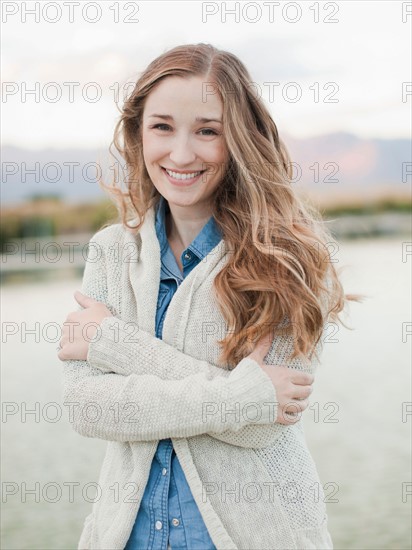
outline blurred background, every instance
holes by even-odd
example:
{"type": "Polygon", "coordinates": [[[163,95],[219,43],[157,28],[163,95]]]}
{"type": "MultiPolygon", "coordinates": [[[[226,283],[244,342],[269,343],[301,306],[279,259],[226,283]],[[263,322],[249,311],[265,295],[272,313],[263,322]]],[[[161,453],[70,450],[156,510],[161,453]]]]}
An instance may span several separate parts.
{"type": "Polygon", "coordinates": [[[366,294],[365,302],[348,306],[344,318],[348,327],[330,326],[310,405],[303,417],[308,445],[316,462],[326,496],[330,530],[336,549],[405,549],[411,547],[412,472],[410,462],[412,409],[410,372],[412,328],[410,277],[412,260],[411,209],[412,158],[410,137],[412,93],[411,52],[412,2],[126,2],[2,2],[1,196],[2,434],[2,549],[76,549],[84,519],[91,511],[106,441],[83,438],[72,430],[68,408],[63,405],[61,395],[61,363],[55,354],[63,321],[77,306],[72,293],[80,288],[89,238],[105,223],[117,220],[116,209],[98,185],[100,175],[109,183],[114,173],[114,160],[108,152],[122,103],[148,62],[178,44],[206,42],[235,53],[247,66],[258,92],[266,102],[293,160],[295,189],[319,208],[338,243],[331,255],[339,268],[346,293],[366,294]]]}

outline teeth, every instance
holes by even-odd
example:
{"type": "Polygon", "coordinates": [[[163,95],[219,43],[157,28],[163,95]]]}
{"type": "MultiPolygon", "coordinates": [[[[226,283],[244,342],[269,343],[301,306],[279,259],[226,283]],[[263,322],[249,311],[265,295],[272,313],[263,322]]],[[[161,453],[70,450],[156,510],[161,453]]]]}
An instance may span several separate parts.
{"type": "Polygon", "coordinates": [[[181,180],[185,180],[193,178],[197,176],[202,173],[202,171],[185,174],[178,173],[165,169],[168,174],[175,179],[181,180]]]}

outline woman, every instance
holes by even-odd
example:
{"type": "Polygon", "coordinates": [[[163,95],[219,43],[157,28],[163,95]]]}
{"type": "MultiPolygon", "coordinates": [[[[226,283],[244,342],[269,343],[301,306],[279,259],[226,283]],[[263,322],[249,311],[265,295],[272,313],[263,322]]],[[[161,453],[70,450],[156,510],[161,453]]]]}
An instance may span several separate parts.
{"type": "Polygon", "coordinates": [[[116,126],[114,143],[127,165],[127,192],[109,188],[118,201],[122,222],[104,227],[92,237],[81,291],[74,294],[81,308],[68,316],[62,337],[59,358],[64,361],[64,399],[74,405],[72,423],[79,434],[109,441],[99,480],[101,493],[85,523],[78,548],[142,549],[216,549],[332,548],[322,490],[314,463],[305,444],[300,415],[307,406],[327,320],[337,319],[346,298],[325,245],[332,240],[313,213],[309,213],[291,188],[290,162],[275,125],[262,101],[254,96],[248,71],[236,56],[207,44],[177,46],[154,60],[140,76],[116,126]]]}

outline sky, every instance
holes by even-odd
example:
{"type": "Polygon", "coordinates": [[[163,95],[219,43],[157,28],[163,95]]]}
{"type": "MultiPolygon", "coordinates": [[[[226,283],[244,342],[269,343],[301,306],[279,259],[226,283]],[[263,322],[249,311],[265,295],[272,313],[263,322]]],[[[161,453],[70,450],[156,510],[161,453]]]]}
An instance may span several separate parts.
{"type": "Polygon", "coordinates": [[[54,148],[106,148],[112,139],[127,83],[132,84],[152,60],[170,48],[182,44],[205,42],[234,53],[247,67],[258,92],[265,101],[280,131],[298,139],[336,132],[349,132],[365,138],[406,138],[410,136],[412,95],[411,54],[412,2],[391,1],[289,2],[251,2],[153,1],[148,2],[103,1],[31,2],[3,0],[1,4],[2,31],[1,78],[1,144],[33,149],[54,148]]]}

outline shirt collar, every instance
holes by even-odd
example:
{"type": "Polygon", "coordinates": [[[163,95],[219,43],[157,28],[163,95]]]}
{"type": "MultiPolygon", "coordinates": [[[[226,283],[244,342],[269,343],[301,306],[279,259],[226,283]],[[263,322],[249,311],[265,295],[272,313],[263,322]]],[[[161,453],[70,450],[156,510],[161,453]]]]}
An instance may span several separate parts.
{"type": "MultiPolygon", "coordinates": [[[[185,249],[184,253],[188,250],[190,250],[201,260],[222,240],[222,235],[216,224],[214,217],[212,215],[189,246],[185,249]]],[[[155,222],[156,232],[158,237],[162,254],[168,245],[168,243],[166,232],[165,220],[166,212],[170,211],[169,205],[163,196],[161,196],[157,209],[155,222]]]]}

